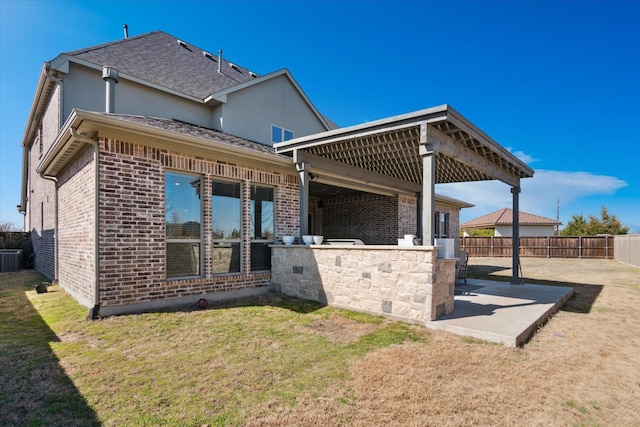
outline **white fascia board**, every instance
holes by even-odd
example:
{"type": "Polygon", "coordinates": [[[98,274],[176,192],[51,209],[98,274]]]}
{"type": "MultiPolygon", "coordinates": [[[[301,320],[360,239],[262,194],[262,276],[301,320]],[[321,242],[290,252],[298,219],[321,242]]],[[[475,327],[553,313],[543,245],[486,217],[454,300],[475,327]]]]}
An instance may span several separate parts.
{"type": "Polygon", "coordinates": [[[475,205],[447,196],[435,193],[435,198],[436,202],[441,202],[439,203],[444,204],[452,206],[459,208],[470,208],[475,206],[475,205]]]}
{"type": "Polygon", "coordinates": [[[346,137],[363,136],[375,133],[381,130],[391,130],[412,127],[421,123],[428,123],[442,120],[449,107],[445,104],[438,106],[386,118],[376,120],[348,127],[336,129],[297,138],[283,142],[274,144],[277,152],[288,152],[301,147],[312,145],[316,145],[316,143],[324,143],[330,140],[339,140],[346,137]]]}
{"type": "Polygon", "coordinates": [[[524,172],[528,174],[528,177],[532,177],[534,173],[534,170],[512,154],[512,153],[498,143],[463,116],[451,107],[450,106],[447,114],[449,122],[450,121],[464,131],[481,142],[491,150],[499,154],[504,158],[506,158],[516,165],[524,172]]]}

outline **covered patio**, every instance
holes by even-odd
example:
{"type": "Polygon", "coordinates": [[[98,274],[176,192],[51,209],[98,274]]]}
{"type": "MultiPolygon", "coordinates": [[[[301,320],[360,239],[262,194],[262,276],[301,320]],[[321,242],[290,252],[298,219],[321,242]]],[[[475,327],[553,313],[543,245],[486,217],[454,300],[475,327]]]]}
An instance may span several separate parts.
{"type": "MultiPolygon", "coordinates": [[[[422,301],[424,296],[447,295],[439,304],[426,302],[428,312],[415,317],[414,321],[423,322],[451,312],[453,308],[453,298],[455,279],[455,262],[440,259],[434,243],[435,184],[492,180],[499,180],[511,186],[514,216],[513,283],[518,283],[518,207],[521,179],[533,176],[533,170],[479,129],[447,104],[436,107],[287,141],[275,145],[277,153],[290,155],[299,173],[300,189],[300,236],[310,233],[309,206],[311,182],[386,196],[404,197],[415,200],[415,223],[412,232],[420,238],[421,244],[412,250],[431,252],[428,254],[413,255],[411,259],[425,259],[424,268],[412,272],[423,280],[426,290],[399,292],[394,296],[403,302],[422,301]]],[[[311,279],[304,273],[297,277],[291,271],[304,271],[303,265],[288,265],[282,268],[277,263],[286,258],[275,244],[273,255],[273,282],[276,287],[296,289],[296,281],[315,282],[315,288],[307,295],[296,295],[313,298],[323,294],[326,279],[340,275],[340,270],[331,271],[331,276],[316,271],[311,279]]],[[[379,288],[367,306],[375,308],[352,307],[360,310],[389,314],[389,288],[395,288],[395,284],[384,283],[384,275],[380,275],[379,288]]],[[[316,254],[296,255],[299,259],[314,259],[321,254],[325,264],[333,256],[327,251],[337,251],[341,247],[321,248],[312,246],[298,249],[316,254]]],[[[390,269],[399,268],[405,260],[393,253],[401,250],[396,246],[376,247],[377,253],[386,251],[390,269]]],[[[329,302],[342,297],[325,293],[320,299],[329,302]]],[[[373,270],[380,272],[380,266],[372,265],[367,266],[370,279],[373,270]]],[[[415,312],[423,308],[410,307],[409,311],[415,312]]],[[[393,281],[403,281],[399,276],[394,276],[393,281]]],[[[366,251],[366,247],[357,249],[366,251]]]]}

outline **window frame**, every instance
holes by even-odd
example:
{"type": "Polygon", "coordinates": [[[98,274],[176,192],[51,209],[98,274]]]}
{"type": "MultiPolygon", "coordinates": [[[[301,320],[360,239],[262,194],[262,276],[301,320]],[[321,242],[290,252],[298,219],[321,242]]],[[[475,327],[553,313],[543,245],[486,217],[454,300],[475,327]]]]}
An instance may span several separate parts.
{"type": "Polygon", "coordinates": [[[164,217],[165,225],[165,278],[168,280],[179,280],[191,278],[198,278],[203,277],[204,273],[203,265],[204,257],[203,221],[202,185],[204,177],[198,174],[174,170],[165,170],[164,176],[165,180],[164,184],[165,188],[165,213],[164,217]],[[200,230],[198,239],[192,238],[170,238],[168,234],[170,222],[167,219],[167,207],[169,204],[168,192],[169,174],[195,178],[199,179],[200,183],[200,194],[198,198],[199,202],[199,218],[200,230]],[[170,256],[169,244],[198,244],[198,259],[197,274],[193,275],[181,275],[171,276],[169,275],[167,258],[170,256]]]}
{"type": "Polygon", "coordinates": [[[278,143],[287,141],[295,138],[295,132],[289,129],[277,125],[271,124],[271,143],[278,143]],[[276,130],[279,135],[279,140],[275,140],[274,137],[276,130]],[[287,137],[287,134],[290,134],[290,137],[287,137]]]}
{"type": "Polygon", "coordinates": [[[250,258],[251,272],[268,271],[271,269],[271,263],[269,262],[269,268],[258,268],[254,269],[254,265],[258,263],[258,261],[254,256],[254,247],[260,244],[267,247],[275,243],[276,217],[276,189],[275,187],[258,183],[250,182],[248,186],[249,193],[247,198],[249,203],[249,222],[247,225],[250,232],[250,240],[249,244],[250,248],[250,258]],[[259,188],[265,190],[269,190],[271,194],[272,211],[271,230],[271,238],[264,238],[262,232],[260,237],[252,235],[254,230],[254,217],[255,207],[253,195],[254,193],[253,188],[259,188]]]}
{"type": "Polygon", "coordinates": [[[210,202],[211,208],[211,216],[209,219],[211,234],[211,250],[212,254],[210,267],[213,275],[218,276],[240,274],[244,272],[243,256],[244,252],[243,238],[245,227],[243,219],[243,212],[244,186],[242,181],[235,180],[218,177],[214,177],[210,179],[211,191],[211,198],[210,202]],[[215,183],[237,185],[238,189],[239,213],[238,211],[239,238],[234,238],[228,237],[216,238],[214,233],[213,224],[215,215],[214,202],[214,191],[215,183]],[[213,255],[214,251],[218,248],[226,247],[225,244],[232,248],[234,244],[239,247],[238,256],[239,258],[237,271],[233,271],[217,272],[213,265],[215,261],[213,255]]]}
{"type": "Polygon", "coordinates": [[[444,212],[436,211],[434,214],[434,238],[449,238],[449,212],[444,212]],[[441,229],[444,228],[444,230],[441,229]]]}

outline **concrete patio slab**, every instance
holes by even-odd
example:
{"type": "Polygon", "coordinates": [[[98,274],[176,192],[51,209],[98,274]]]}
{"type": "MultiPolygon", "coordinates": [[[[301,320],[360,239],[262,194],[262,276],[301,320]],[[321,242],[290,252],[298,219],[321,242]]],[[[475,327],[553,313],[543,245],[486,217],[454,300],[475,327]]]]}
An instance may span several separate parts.
{"type": "Polygon", "coordinates": [[[573,294],[573,288],[530,284],[520,285],[482,280],[468,279],[466,285],[456,285],[456,294],[454,298],[454,312],[427,323],[426,327],[446,331],[460,335],[496,342],[515,347],[525,343],[538,326],[546,322],[573,294]]]}

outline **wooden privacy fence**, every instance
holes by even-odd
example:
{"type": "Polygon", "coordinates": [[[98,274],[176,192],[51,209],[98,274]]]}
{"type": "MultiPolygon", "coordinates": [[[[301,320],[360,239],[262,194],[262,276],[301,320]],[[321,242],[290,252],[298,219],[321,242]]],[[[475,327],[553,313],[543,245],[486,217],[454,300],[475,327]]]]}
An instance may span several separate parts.
{"type": "MultiPolygon", "coordinates": [[[[614,236],[550,236],[548,237],[520,237],[520,257],[553,258],[587,258],[614,259],[614,236]]],[[[460,250],[466,251],[470,256],[485,257],[512,257],[512,237],[460,237],[460,250]]]]}

